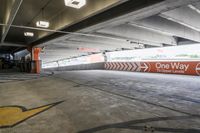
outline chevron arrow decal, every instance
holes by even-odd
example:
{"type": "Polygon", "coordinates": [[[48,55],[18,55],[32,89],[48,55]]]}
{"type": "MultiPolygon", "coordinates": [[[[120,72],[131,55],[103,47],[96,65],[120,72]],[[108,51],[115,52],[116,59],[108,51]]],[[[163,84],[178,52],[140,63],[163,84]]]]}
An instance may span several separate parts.
{"type": "Polygon", "coordinates": [[[111,70],[124,71],[143,72],[148,72],[149,70],[149,64],[142,62],[108,62],[106,63],[105,64],[105,69],[107,70],[111,70]]]}

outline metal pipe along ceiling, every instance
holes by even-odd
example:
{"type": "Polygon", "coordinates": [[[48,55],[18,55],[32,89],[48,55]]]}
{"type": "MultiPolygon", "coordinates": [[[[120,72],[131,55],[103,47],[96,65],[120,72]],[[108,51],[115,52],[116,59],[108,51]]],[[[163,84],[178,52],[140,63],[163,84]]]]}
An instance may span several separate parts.
{"type": "MultiPolygon", "coordinates": [[[[49,32],[59,33],[66,34],[80,35],[85,36],[95,37],[104,38],[111,39],[115,40],[126,41],[126,39],[122,39],[118,38],[109,37],[98,35],[84,33],[76,32],[69,32],[57,30],[48,29],[40,28],[26,26],[12,25],[10,26],[14,28],[28,29],[37,30],[49,32]]],[[[0,23],[0,26],[7,26],[7,24],[4,24],[0,23]]]]}

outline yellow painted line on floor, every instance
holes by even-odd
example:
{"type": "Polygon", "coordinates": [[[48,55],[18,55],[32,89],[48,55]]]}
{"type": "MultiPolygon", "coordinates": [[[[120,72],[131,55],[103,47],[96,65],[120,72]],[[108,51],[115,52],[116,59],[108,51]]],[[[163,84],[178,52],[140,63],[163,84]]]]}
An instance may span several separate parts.
{"type": "Polygon", "coordinates": [[[32,117],[53,107],[54,106],[55,106],[60,103],[62,102],[58,102],[56,103],[55,103],[47,105],[32,109],[27,110],[26,108],[19,106],[12,106],[4,107],[0,107],[0,128],[12,127],[32,117]]]}

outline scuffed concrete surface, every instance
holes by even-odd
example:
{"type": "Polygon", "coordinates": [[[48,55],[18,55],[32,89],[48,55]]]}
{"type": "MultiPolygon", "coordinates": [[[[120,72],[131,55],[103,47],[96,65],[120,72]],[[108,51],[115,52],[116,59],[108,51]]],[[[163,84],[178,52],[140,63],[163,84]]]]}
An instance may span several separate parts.
{"type": "Polygon", "coordinates": [[[48,104],[64,100],[64,102],[46,111],[27,120],[12,128],[0,129],[0,133],[83,133],[144,133],[153,131],[157,133],[200,133],[200,78],[191,76],[168,75],[158,74],[150,74],[123,72],[107,71],[98,71],[94,71],[60,72],[52,76],[24,81],[4,83],[0,83],[0,106],[17,105],[23,106],[29,109],[48,104]],[[148,131],[145,131],[145,126],[147,126],[148,131]]]}

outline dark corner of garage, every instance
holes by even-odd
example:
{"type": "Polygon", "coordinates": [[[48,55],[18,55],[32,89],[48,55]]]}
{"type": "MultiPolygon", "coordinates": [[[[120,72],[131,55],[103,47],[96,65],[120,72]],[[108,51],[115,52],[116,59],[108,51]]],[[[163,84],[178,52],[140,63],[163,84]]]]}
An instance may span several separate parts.
{"type": "Polygon", "coordinates": [[[200,0],[0,0],[0,133],[200,133],[200,22],[200,0]]]}

